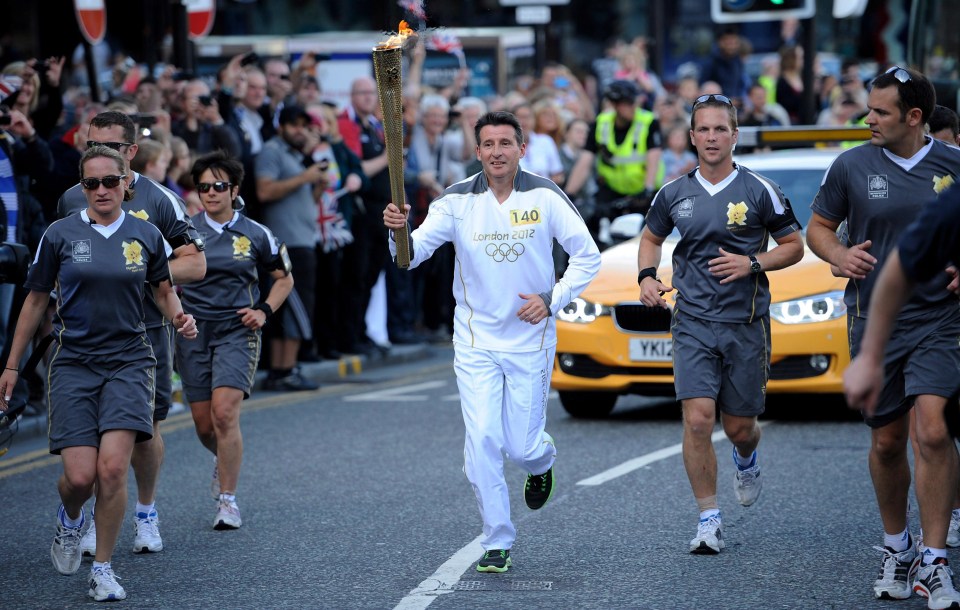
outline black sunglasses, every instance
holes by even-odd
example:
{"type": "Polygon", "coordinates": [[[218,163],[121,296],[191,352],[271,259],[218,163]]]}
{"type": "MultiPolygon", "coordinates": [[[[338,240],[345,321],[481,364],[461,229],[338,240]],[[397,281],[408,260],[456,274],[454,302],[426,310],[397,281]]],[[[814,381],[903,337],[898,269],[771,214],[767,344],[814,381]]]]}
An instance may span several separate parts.
{"type": "Polygon", "coordinates": [[[222,193],[226,191],[233,186],[232,183],[223,181],[219,181],[212,183],[208,183],[202,182],[197,184],[197,191],[200,193],[208,193],[212,187],[215,192],[222,193]]]}
{"type": "Polygon", "coordinates": [[[124,147],[132,146],[134,144],[130,142],[99,142],[88,140],[86,144],[89,149],[95,146],[102,146],[110,148],[118,152],[124,147]]]}
{"type": "Polygon", "coordinates": [[[901,83],[905,83],[913,80],[908,71],[898,66],[893,66],[886,70],[885,74],[891,74],[901,83]]]}
{"type": "Polygon", "coordinates": [[[717,94],[707,94],[699,97],[695,99],[694,105],[702,104],[706,103],[710,101],[715,101],[728,106],[733,106],[732,101],[727,97],[723,95],[717,94]]]}
{"type": "Polygon", "coordinates": [[[80,183],[84,189],[93,191],[98,189],[102,183],[105,188],[112,189],[120,185],[121,181],[126,178],[126,175],[111,175],[100,178],[81,178],[80,183]]]}

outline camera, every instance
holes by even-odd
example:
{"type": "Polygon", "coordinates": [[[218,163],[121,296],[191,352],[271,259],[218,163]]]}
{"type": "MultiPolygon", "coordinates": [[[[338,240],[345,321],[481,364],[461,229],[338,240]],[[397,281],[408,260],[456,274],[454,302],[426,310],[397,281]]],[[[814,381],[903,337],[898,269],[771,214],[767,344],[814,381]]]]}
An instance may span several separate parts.
{"type": "Polygon", "coordinates": [[[157,118],[155,115],[147,114],[135,114],[131,115],[131,119],[141,128],[148,128],[152,126],[157,122],[157,118]]]}
{"type": "Polygon", "coordinates": [[[212,95],[200,95],[198,98],[199,103],[203,106],[211,106],[213,102],[212,95]]]}
{"type": "Polygon", "coordinates": [[[240,65],[245,67],[249,65],[259,63],[260,59],[256,52],[251,51],[244,55],[240,61],[240,65]]]}
{"type": "Polygon", "coordinates": [[[11,122],[11,117],[9,113],[4,111],[0,116],[0,127],[5,127],[10,126],[11,122]]]}
{"type": "Polygon", "coordinates": [[[30,258],[27,246],[21,244],[9,242],[4,242],[0,244],[0,283],[6,283],[21,284],[26,278],[30,258]]]}

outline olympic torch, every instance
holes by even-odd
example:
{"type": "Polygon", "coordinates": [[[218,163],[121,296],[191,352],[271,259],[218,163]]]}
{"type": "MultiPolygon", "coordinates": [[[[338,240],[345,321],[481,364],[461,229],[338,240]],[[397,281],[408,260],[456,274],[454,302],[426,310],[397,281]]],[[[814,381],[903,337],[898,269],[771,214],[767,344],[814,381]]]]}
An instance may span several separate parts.
{"type": "MultiPolygon", "coordinates": [[[[403,45],[413,33],[405,21],[401,21],[397,34],[378,44],[373,50],[374,70],[383,117],[383,122],[392,200],[400,209],[404,211],[405,199],[403,167],[403,140],[401,62],[403,45]]],[[[399,268],[406,269],[410,264],[410,255],[408,229],[406,225],[402,228],[394,231],[397,252],[396,263],[399,268]]]]}

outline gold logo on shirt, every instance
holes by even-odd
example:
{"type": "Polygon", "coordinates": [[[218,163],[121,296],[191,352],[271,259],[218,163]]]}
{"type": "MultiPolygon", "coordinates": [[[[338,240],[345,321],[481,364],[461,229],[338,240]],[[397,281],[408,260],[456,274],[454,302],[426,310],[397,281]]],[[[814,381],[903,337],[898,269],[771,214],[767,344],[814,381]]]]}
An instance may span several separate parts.
{"type": "Polygon", "coordinates": [[[947,174],[947,175],[940,177],[934,175],[933,179],[933,187],[934,191],[938,194],[950,186],[954,184],[955,180],[952,175],[947,174]]]}
{"type": "Polygon", "coordinates": [[[745,225],[746,223],[747,206],[743,201],[735,204],[731,202],[732,203],[728,203],[727,215],[728,219],[728,225],[745,225]]]}
{"type": "Polygon", "coordinates": [[[245,236],[233,236],[233,253],[234,257],[250,258],[251,241],[245,236]]]}
{"type": "Polygon", "coordinates": [[[138,210],[140,211],[129,212],[130,214],[131,215],[143,220],[149,220],[149,214],[145,211],[147,210],[138,210]]]}
{"type": "Polygon", "coordinates": [[[123,241],[122,246],[127,268],[138,268],[144,264],[143,257],[143,247],[138,241],[127,242],[123,241]]]}

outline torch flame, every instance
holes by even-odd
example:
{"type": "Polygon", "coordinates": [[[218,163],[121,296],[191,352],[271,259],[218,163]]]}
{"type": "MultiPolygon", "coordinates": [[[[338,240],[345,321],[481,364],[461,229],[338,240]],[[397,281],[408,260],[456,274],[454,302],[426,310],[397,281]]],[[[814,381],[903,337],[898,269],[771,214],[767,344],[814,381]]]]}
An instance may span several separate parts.
{"type": "Polygon", "coordinates": [[[391,35],[384,41],[377,43],[376,49],[381,50],[402,47],[409,37],[414,36],[415,32],[410,28],[408,23],[404,20],[400,20],[398,27],[398,31],[396,35],[391,35]]]}

